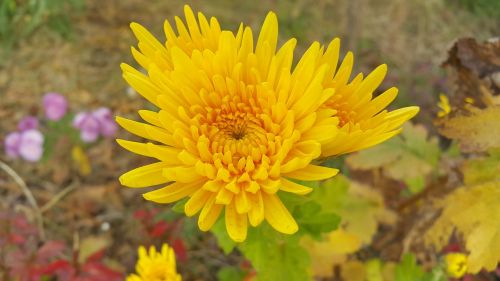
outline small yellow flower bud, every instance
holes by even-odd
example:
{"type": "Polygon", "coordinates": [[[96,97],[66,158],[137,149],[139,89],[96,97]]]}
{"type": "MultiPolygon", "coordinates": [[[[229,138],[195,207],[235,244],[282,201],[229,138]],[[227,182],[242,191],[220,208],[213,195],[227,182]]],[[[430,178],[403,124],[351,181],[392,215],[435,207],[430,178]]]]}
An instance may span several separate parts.
{"type": "Polygon", "coordinates": [[[458,278],[462,277],[465,273],[467,269],[467,256],[461,253],[450,253],[445,256],[446,267],[447,269],[448,275],[454,278],[458,278]]]}

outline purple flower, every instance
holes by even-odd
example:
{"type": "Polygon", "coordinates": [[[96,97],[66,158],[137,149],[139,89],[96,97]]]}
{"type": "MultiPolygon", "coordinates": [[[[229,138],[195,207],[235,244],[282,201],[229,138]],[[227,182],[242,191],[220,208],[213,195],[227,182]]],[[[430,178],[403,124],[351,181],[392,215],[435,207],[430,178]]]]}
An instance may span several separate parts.
{"type": "Polygon", "coordinates": [[[37,162],[42,157],[43,153],[43,148],[44,138],[42,134],[38,130],[34,129],[30,129],[20,132],[14,132],[9,134],[5,139],[5,149],[8,156],[12,158],[18,158],[19,156],[28,161],[33,162],[37,162]]]}
{"type": "Polygon", "coordinates": [[[103,107],[90,113],[88,112],[81,112],[76,115],[73,121],[73,126],[80,130],[80,136],[83,142],[92,142],[96,140],[99,136],[108,137],[113,137],[118,129],[116,122],[114,120],[110,109],[103,107]]]}
{"type": "Polygon", "coordinates": [[[90,113],[86,112],[81,112],[76,115],[73,121],[73,127],[80,129],[80,137],[83,141],[88,143],[93,142],[99,137],[100,131],[100,125],[98,119],[90,113]]]}
{"type": "Polygon", "coordinates": [[[11,158],[15,158],[19,157],[19,147],[21,136],[22,135],[18,132],[10,132],[6,137],[4,141],[4,145],[6,154],[11,158]]]}
{"type": "Polygon", "coordinates": [[[21,133],[21,138],[19,150],[21,157],[28,161],[34,162],[39,161],[43,154],[43,147],[44,137],[38,130],[32,129],[31,130],[27,130],[21,133]]]}
{"type": "Polygon", "coordinates": [[[57,93],[48,93],[44,96],[43,100],[43,104],[45,112],[46,117],[50,120],[57,121],[61,119],[66,114],[67,108],[67,101],[65,97],[57,93]]]}
{"type": "Polygon", "coordinates": [[[116,123],[113,118],[111,110],[109,108],[101,107],[93,112],[92,115],[99,121],[100,127],[100,132],[102,136],[107,137],[112,137],[115,135],[118,128],[116,123]]]}
{"type": "Polygon", "coordinates": [[[18,123],[18,130],[23,131],[29,130],[32,129],[37,129],[39,124],[38,120],[36,117],[32,116],[28,116],[24,118],[18,123]]]}

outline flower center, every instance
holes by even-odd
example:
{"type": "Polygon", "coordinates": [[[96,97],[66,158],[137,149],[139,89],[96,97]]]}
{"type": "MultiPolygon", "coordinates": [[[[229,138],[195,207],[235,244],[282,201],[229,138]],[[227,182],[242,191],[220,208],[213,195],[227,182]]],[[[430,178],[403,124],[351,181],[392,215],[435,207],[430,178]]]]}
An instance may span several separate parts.
{"type": "Polygon", "coordinates": [[[237,128],[235,128],[230,136],[236,140],[242,140],[245,135],[245,128],[241,127],[237,128]]]}

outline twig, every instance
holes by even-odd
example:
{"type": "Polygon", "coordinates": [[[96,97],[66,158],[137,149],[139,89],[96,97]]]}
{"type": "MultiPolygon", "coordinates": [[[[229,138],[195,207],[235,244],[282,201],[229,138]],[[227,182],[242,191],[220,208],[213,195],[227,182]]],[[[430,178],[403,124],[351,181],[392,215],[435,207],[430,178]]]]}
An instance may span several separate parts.
{"type": "Polygon", "coordinates": [[[8,175],[12,177],[13,179],[21,189],[27,200],[34,210],[38,228],[39,230],[41,240],[44,241],[45,239],[45,233],[43,224],[43,220],[42,213],[32,193],[22,178],[18,174],[15,170],[14,170],[8,165],[2,161],[0,161],[0,168],[5,171],[8,175]]]}
{"type": "Polygon", "coordinates": [[[55,205],[64,197],[74,190],[76,189],[77,185],[75,182],[73,182],[65,188],[54,196],[53,196],[51,200],[50,200],[44,205],[40,208],[40,210],[43,214],[44,213],[49,210],[55,205]]]}

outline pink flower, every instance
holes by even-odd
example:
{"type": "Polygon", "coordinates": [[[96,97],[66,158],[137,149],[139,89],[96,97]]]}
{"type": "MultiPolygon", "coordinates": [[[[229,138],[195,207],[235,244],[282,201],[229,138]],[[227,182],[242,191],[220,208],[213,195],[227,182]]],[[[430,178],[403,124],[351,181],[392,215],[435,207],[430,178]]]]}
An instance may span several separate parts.
{"type": "Polygon", "coordinates": [[[18,132],[10,132],[6,137],[4,141],[4,145],[6,154],[11,158],[15,158],[19,157],[19,147],[21,136],[22,135],[18,132]]]}
{"type": "Polygon", "coordinates": [[[76,115],[73,121],[73,126],[80,130],[80,136],[83,142],[92,142],[96,140],[99,136],[108,137],[113,137],[118,129],[111,112],[109,108],[102,107],[90,113],[88,112],[81,112],[76,115]]]}
{"type": "Polygon", "coordinates": [[[61,119],[66,114],[67,108],[67,101],[65,97],[64,96],[57,93],[48,93],[44,96],[43,100],[43,104],[45,112],[46,117],[50,120],[57,121],[61,119]]]}
{"type": "Polygon", "coordinates": [[[32,116],[27,116],[21,120],[18,124],[18,130],[23,131],[33,129],[37,129],[39,124],[38,120],[36,117],[32,116]]]}
{"type": "Polygon", "coordinates": [[[109,108],[101,107],[93,112],[92,115],[99,121],[100,127],[100,132],[102,136],[107,137],[112,137],[115,135],[118,128],[116,123],[113,118],[111,110],[109,108]]]}
{"type": "Polygon", "coordinates": [[[100,125],[98,119],[94,117],[91,113],[85,112],[81,112],[76,115],[73,121],[73,127],[80,129],[80,137],[83,141],[88,143],[93,142],[99,137],[100,131],[100,125]]]}
{"type": "Polygon", "coordinates": [[[30,129],[20,132],[14,132],[9,134],[5,139],[5,147],[6,153],[9,157],[14,158],[20,157],[27,161],[36,162],[40,160],[43,154],[43,149],[44,137],[38,130],[34,129],[30,129]]]}

